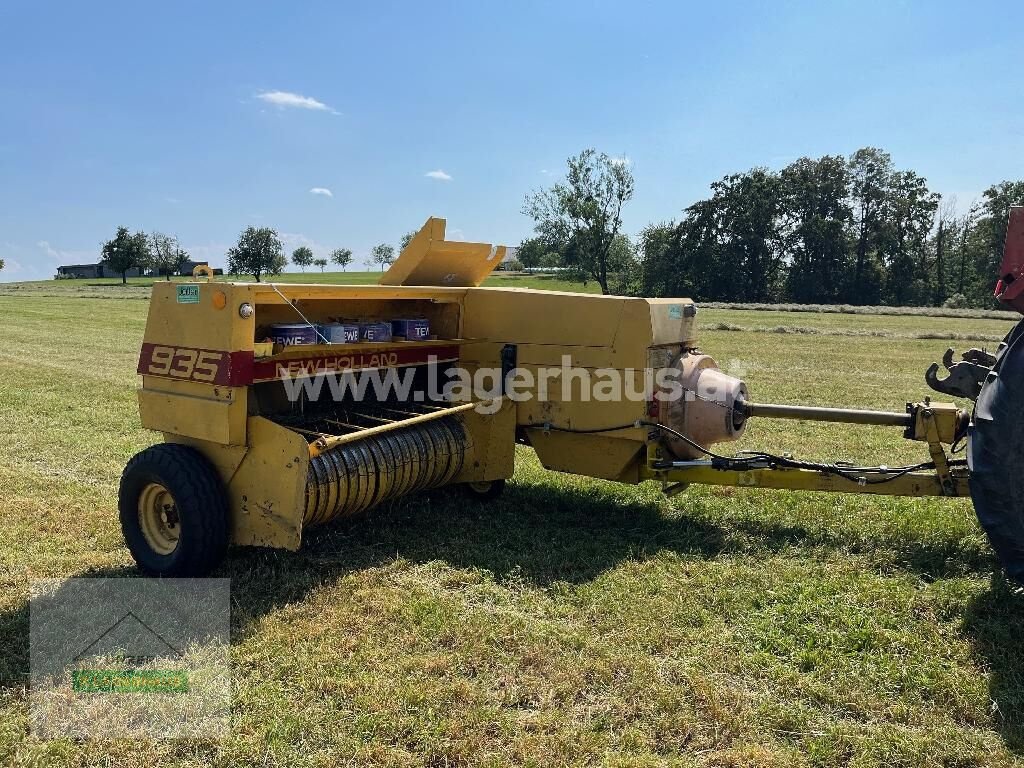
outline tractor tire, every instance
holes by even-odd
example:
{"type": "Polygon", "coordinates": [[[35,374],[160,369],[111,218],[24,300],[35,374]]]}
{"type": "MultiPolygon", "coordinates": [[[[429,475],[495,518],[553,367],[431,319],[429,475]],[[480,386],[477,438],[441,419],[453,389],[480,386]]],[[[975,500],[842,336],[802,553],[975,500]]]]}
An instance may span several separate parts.
{"type": "Polygon", "coordinates": [[[985,531],[1009,578],[1024,584],[1024,320],[1009,333],[998,351],[996,362],[984,383],[975,406],[968,434],[968,458],[971,496],[979,523],[985,531]]]}
{"type": "Polygon", "coordinates": [[[498,480],[475,483],[466,483],[462,485],[462,489],[467,496],[476,501],[483,502],[491,501],[501,496],[504,491],[506,482],[503,478],[498,480]]]}
{"type": "Polygon", "coordinates": [[[124,537],[130,553],[140,569],[148,575],[162,577],[199,577],[207,575],[219,565],[225,557],[229,540],[229,504],[219,476],[214,468],[198,451],[186,446],[174,444],[160,444],[144,450],[130,460],[122,475],[119,491],[119,516],[124,537]]]}

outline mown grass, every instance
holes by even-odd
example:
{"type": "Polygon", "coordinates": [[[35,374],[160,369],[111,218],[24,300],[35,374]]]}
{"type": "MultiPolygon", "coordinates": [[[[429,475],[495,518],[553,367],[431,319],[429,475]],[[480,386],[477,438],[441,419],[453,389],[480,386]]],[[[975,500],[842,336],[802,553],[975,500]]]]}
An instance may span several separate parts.
{"type": "Polygon", "coordinates": [[[763,312],[780,312],[795,313],[877,315],[902,316],[912,315],[932,317],[963,318],[967,317],[1013,321],[1017,315],[1012,310],[965,308],[929,307],[910,307],[875,305],[819,304],[780,304],[725,302],[708,302],[706,306],[717,309],[730,309],[763,312]]]}
{"type": "MultiPolygon", "coordinates": [[[[26,690],[29,579],[45,576],[134,575],[116,523],[116,485],[127,458],[156,439],[139,425],[134,393],[145,302],[0,294],[5,339],[0,347],[0,521],[0,765],[137,766],[532,765],[1013,765],[1024,751],[1024,598],[1005,585],[968,503],[697,487],[667,501],[653,484],[631,487],[542,471],[530,450],[518,449],[516,475],[500,500],[478,507],[447,491],[413,497],[311,533],[301,553],[235,550],[220,574],[232,578],[234,703],[231,736],[222,742],[41,742],[29,733],[26,690]]],[[[804,314],[798,323],[821,333],[779,334],[722,330],[703,333],[704,348],[747,379],[757,400],[901,409],[905,399],[925,396],[922,372],[947,346],[941,339],[829,336],[829,330],[1001,334],[1008,322],[804,314]]],[[[760,446],[806,457],[901,462],[922,456],[922,447],[902,440],[897,430],[768,421],[752,424],[740,447],[760,446]]],[[[772,327],[780,322],[768,313],[708,309],[701,321],[772,327]]]]}

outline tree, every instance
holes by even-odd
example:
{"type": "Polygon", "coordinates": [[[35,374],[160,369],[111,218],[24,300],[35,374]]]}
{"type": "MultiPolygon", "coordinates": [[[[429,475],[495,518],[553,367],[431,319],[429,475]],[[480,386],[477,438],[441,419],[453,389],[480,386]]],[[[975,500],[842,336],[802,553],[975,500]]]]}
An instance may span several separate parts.
{"type": "Polygon", "coordinates": [[[944,200],[939,208],[936,218],[938,224],[934,242],[935,261],[934,280],[935,289],[933,298],[935,305],[942,306],[946,300],[951,276],[949,259],[951,236],[956,235],[956,197],[951,197],[944,200]]]}
{"type": "MultiPolygon", "coordinates": [[[[670,255],[678,235],[678,225],[671,221],[648,225],[639,233],[638,242],[639,259],[641,266],[641,281],[640,294],[647,296],[668,296],[674,294],[676,270],[670,255]]],[[[694,291],[690,291],[691,297],[694,291]]]]}
{"type": "Polygon", "coordinates": [[[743,174],[734,174],[712,184],[712,203],[719,228],[716,236],[719,244],[720,258],[727,266],[736,283],[735,290],[742,301],[763,302],[776,298],[783,262],[783,247],[780,223],[781,201],[781,184],[779,176],[762,168],[755,168],[743,174]]]}
{"type": "Polygon", "coordinates": [[[322,258],[318,258],[313,261],[314,265],[320,267],[322,274],[328,263],[327,259],[322,258]]]}
{"type": "Polygon", "coordinates": [[[871,263],[878,258],[876,254],[882,235],[883,225],[881,214],[892,172],[891,155],[879,149],[868,147],[855,151],[848,161],[851,183],[851,197],[856,238],[854,280],[852,288],[852,299],[863,304],[877,304],[880,299],[880,265],[871,263]]]}
{"type": "Polygon", "coordinates": [[[141,231],[130,235],[128,227],[118,227],[115,237],[103,244],[101,259],[103,263],[122,275],[122,283],[126,284],[128,271],[134,269],[141,269],[148,264],[150,255],[147,235],[141,231]]]}
{"type": "Polygon", "coordinates": [[[517,248],[516,258],[527,268],[535,268],[539,266],[542,257],[546,250],[545,244],[541,238],[537,237],[524,239],[517,248]]]}
{"type": "Polygon", "coordinates": [[[345,248],[338,248],[331,252],[331,260],[345,271],[346,267],[353,261],[352,250],[345,248]]]}
{"type": "Polygon", "coordinates": [[[561,254],[553,250],[548,250],[542,256],[537,266],[543,269],[554,270],[562,267],[563,262],[561,254]]]}
{"type": "Polygon", "coordinates": [[[559,267],[563,265],[562,256],[557,250],[553,250],[543,237],[525,238],[517,248],[516,259],[521,262],[524,268],[546,268],[559,267]]]}
{"type": "Polygon", "coordinates": [[[395,260],[395,251],[394,247],[388,244],[381,243],[373,247],[371,251],[371,259],[373,263],[380,264],[383,272],[385,264],[389,265],[395,260]]]}
{"type": "Polygon", "coordinates": [[[954,236],[953,240],[957,245],[958,252],[955,257],[956,267],[956,293],[968,300],[969,285],[974,283],[976,258],[973,258],[972,251],[976,250],[977,240],[977,222],[980,215],[980,205],[975,201],[966,214],[953,220],[953,226],[957,229],[958,236],[954,236]]]}
{"type": "Polygon", "coordinates": [[[786,290],[789,300],[806,303],[831,303],[840,300],[848,282],[849,255],[847,241],[847,226],[853,217],[849,204],[849,175],[845,158],[838,156],[825,156],[818,159],[801,158],[781,171],[782,213],[784,232],[784,245],[789,261],[786,290]]]}
{"type": "Polygon", "coordinates": [[[626,234],[618,233],[614,239],[609,250],[607,259],[612,291],[619,295],[636,295],[639,291],[641,280],[640,266],[637,256],[637,249],[626,234]]]}
{"type": "Polygon", "coordinates": [[[882,221],[879,253],[886,270],[885,299],[893,305],[899,306],[930,301],[932,291],[928,282],[931,274],[931,260],[926,246],[929,233],[933,226],[940,196],[929,190],[925,179],[913,171],[895,171],[891,175],[882,206],[882,221]]]}
{"type": "Polygon", "coordinates": [[[5,265],[5,263],[3,259],[0,259],[0,271],[2,271],[4,269],[5,265]]]}
{"type": "Polygon", "coordinates": [[[257,228],[249,225],[239,236],[238,243],[227,252],[228,262],[228,271],[233,274],[252,274],[258,283],[262,274],[278,275],[286,265],[283,246],[275,230],[271,228],[257,228]]]}
{"type": "Polygon", "coordinates": [[[165,276],[167,280],[183,266],[190,258],[188,252],[181,248],[176,237],[171,236],[158,232],[154,232],[149,235],[150,266],[157,271],[158,276],[165,276]]]}
{"type": "Polygon", "coordinates": [[[622,225],[622,207],[633,197],[634,181],[627,163],[590,148],[567,160],[567,176],[564,183],[557,183],[550,188],[531,193],[524,201],[523,212],[534,220],[534,230],[551,249],[562,253],[565,265],[577,269],[583,274],[596,280],[605,294],[609,292],[609,253],[622,225]]]}
{"type": "Polygon", "coordinates": [[[300,267],[304,273],[306,268],[314,264],[314,255],[311,249],[305,246],[300,246],[293,251],[291,259],[292,263],[300,267]]]}
{"type": "Polygon", "coordinates": [[[419,232],[415,231],[410,231],[403,235],[400,241],[399,249],[399,253],[405,250],[409,243],[415,236],[419,232]]]}
{"type": "Polygon", "coordinates": [[[726,263],[727,255],[724,248],[725,239],[721,228],[722,218],[719,204],[713,200],[703,200],[691,205],[677,226],[670,223],[650,226],[640,233],[640,248],[643,267],[642,290],[645,295],[664,296],[682,296],[705,300],[734,300],[738,298],[737,284],[744,278],[733,273],[733,266],[726,263]]]}

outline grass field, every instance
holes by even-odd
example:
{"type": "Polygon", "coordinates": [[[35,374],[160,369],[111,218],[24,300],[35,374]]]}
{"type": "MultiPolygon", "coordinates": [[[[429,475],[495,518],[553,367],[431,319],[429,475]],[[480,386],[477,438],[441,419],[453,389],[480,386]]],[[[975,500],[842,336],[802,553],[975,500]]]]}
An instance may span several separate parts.
{"type": "MultiPolygon", "coordinates": [[[[221,742],[40,742],[27,731],[28,581],[41,576],[134,575],[116,520],[115,488],[126,460],[156,439],[138,424],[134,375],[146,308],[146,289],[49,282],[24,286],[0,285],[0,441],[0,766],[249,766],[422,765],[969,766],[1018,764],[1024,752],[1024,597],[1005,585],[968,503],[696,488],[667,501],[653,484],[632,487],[545,472],[524,448],[505,496],[487,507],[471,506],[447,491],[414,497],[312,533],[301,553],[234,551],[220,574],[232,578],[234,707],[231,737],[221,742]]],[[[902,409],[905,399],[924,397],[923,370],[945,350],[944,334],[996,339],[1011,327],[1007,319],[855,315],[702,309],[703,347],[744,378],[759,400],[902,409]]],[[[741,446],[793,451],[800,457],[898,463],[924,455],[895,430],[768,421],[752,424],[741,446]]]]}

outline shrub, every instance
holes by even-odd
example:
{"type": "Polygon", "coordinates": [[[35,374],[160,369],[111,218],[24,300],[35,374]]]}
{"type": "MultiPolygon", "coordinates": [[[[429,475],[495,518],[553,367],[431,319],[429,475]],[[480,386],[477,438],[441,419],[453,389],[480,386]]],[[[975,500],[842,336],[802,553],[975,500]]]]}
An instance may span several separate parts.
{"type": "Polygon", "coordinates": [[[956,293],[949,297],[944,301],[942,306],[945,308],[956,309],[960,309],[967,308],[969,305],[968,299],[961,293],[956,293]]]}

